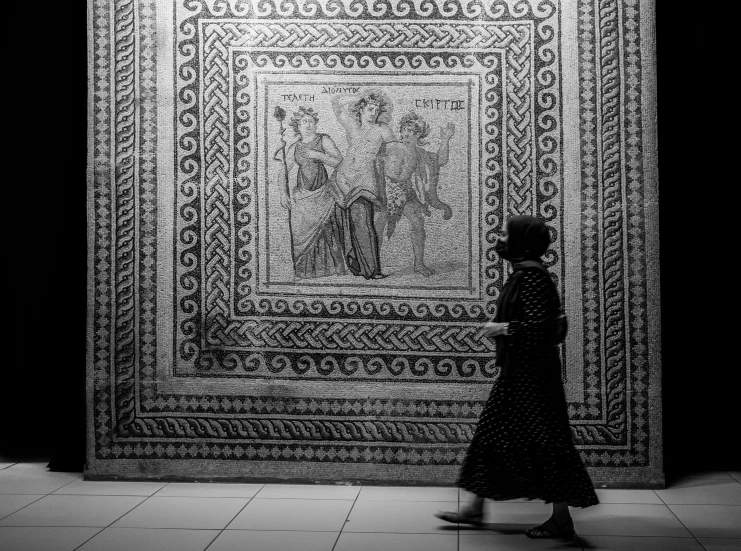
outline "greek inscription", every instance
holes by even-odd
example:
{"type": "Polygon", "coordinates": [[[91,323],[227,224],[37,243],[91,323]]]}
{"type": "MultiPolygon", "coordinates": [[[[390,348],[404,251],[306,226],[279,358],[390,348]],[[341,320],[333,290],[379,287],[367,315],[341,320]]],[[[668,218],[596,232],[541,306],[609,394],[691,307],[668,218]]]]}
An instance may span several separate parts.
{"type": "Polygon", "coordinates": [[[439,110],[456,111],[463,110],[465,106],[465,100],[433,99],[425,99],[419,98],[414,100],[414,104],[416,108],[423,108],[435,110],[439,110]]]}
{"type": "Polygon", "coordinates": [[[321,93],[324,94],[357,94],[360,89],[359,87],[343,87],[327,86],[323,86],[321,93]]]}
{"type": "Polygon", "coordinates": [[[310,102],[315,100],[314,94],[280,94],[282,101],[293,102],[310,102]]]}

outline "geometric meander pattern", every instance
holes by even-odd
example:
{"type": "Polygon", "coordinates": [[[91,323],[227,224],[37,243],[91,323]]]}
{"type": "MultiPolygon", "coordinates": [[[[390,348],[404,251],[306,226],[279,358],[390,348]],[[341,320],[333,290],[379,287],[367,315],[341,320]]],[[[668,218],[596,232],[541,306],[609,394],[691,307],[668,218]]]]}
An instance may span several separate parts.
{"type": "Polygon", "coordinates": [[[537,212],[557,230],[546,258],[563,291],[567,278],[562,257],[564,244],[563,147],[559,20],[567,9],[577,22],[579,112],[581,301],[580,326],[584,400],[568,404],[574,438],[588,467],[611,469],[652,468],[649,452],[658,427],[652,426],[648,358],[650,343],[647,252],[646,189],[641,98],[640,0],[579,0],[573,3],[492,1],[485,2],[308,0],[273,3],[185,1],[173,8],[172,44],[163,44],[158,2],[151,0],[91,0],[92,155],[90,250],[91,259],[89,380],[92,435],[88,466],[97,473],[114,473],[122,460],[209,460],[378,465],[380,480],[392,466],[420,466],[427,480],[439,480],[460,464],[494,376],[492,346],[477,329],[492,314],[506,272],[493,251],[496,230],[510,214],[537,212]],[[461,300],[423,299],[392,295],[371,298],[330,296],[289,297],[260,293],[256,179],[260,170],[258,124],[252,109],[258,88],[257,75],[287,69],[303,74],[318,70],[412,73],[457,70],[476,81],[481,100],[478,219],[482,221],[474,238],[481,246],[481,260],[475,267],[476,290],[461,300]],[[163,75],[172,83],[174,180],[168,189],[157,177],[161,155],[159,105],[163,75]],[[158,284],[166,266],[172,272],[173,300],[158,301],[158,284]],[[385,395],[352,390],[390,383],[409,386],[409,392],[385,395]],[[298,385],[290,393],[265,392],[260,380],[298,385]],[[163,216],[157,194],[172,188],[174,208],[163,216]],[[171,249],[158,239],[163,219],[174,226],[171,249]],[[302,391],[302,381],[328,385],[333,391],[322,395],[302,391]],[[158,65],[158,48],[172,48],[173,67],[158,65]],[[241,380],[240,393],[206,383],[241,380]],[[161,334],[162,319],[170,325],[169,342],[161,334]]]}

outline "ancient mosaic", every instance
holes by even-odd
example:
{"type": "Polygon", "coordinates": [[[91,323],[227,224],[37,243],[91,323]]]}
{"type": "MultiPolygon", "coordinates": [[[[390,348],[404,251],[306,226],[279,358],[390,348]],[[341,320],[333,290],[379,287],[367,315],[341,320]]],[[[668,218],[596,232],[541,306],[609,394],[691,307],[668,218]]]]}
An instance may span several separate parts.
{"type": "Polygon", "coordinates": [[[662,481],[654,106],[653,5],[645,0],[157,0],[90,0],[89,338],[88,477],[163,477],[452,483],[494,376],[493,344],[481,335],[480,324],[492,316],[507,269],[493,251],[495,236],[509,214],[538,214],[555,230],[546,261],[563,294],[572,329],[562,351],[573,435],[595,480],[619,484],[656,484],[662,481]]]}

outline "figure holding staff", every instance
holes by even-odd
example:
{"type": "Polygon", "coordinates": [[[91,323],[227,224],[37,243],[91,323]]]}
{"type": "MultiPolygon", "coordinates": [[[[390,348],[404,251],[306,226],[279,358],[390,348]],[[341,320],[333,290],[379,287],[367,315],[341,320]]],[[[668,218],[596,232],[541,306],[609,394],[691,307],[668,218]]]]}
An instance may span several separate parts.
{"type": "Polygon", "coordinates": [[[282,126],[285,113],[281,108],[282,117],[276,107],[276,117],[281,123],[281,146],[274,152],[273,159],[282,163],[280,176],[283,187],[280,205],[288,211],[292,244],[292,252],[295,277],[299,279],[313,278],[346,273],[340,224],[335,213],[335,201],[326,185],[329,179],[326,166],[335,167],[342,161],[342,155],[329,135],[317,132],[319,116],[313,108],[301,106],[292,116],[289,125],[299,137],[287,148],[283,136],[286,129],[282,126]],[[290,175],[296,169],[295,184],[292,188],[290,175]]]}

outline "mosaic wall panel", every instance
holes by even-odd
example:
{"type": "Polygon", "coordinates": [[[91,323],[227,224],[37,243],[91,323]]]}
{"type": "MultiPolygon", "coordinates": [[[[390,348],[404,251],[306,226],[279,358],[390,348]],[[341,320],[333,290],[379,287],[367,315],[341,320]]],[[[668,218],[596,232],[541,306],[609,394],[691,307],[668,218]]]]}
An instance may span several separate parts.
{"type": "Polygon", "coordinates": [[[545,259],[562,292],[572,329],[562,351],[572,433],[584,460],[597,482],[630,487],[662,484],[653,7],[647,0],[274,0],[89,0],[89,181],[88,478],[158,478],[333,481],[421,484],[452,484],[494,377],[493,344],[481,335],[481,323],[492,317],[507,269],[493,251],[495,236],[509,214],[538,214],[553,227],[553,243],[545,259]],[[371,198],[382,278],[357,276],[337,252],[353,240],[340,221],[360,199],[371,198]],[[379,110],[367,120],[361,97],[379,110]]]}

